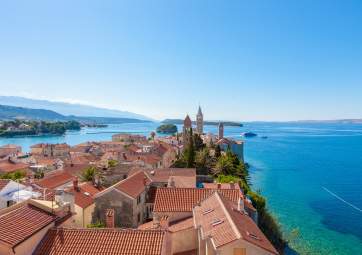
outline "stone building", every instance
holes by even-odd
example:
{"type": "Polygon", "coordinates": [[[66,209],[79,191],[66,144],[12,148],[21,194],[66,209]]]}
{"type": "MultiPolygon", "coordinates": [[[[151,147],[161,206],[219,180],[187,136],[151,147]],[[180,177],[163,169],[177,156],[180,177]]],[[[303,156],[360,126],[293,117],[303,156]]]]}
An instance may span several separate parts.
{"type": "Polygon", "coordinates": [[[192,129],[192,122],[189,116],[188,114],[184,120],[183,131],[182,136],[183,134],[183,143],[185,146],[188,142],[190,138],[190,133],[192,129]]]}
{"type": "Polygon", "coordinates": [[[22,152],[22,147],[14,144],[8,144],[0,147],[0,158],[11,155],[17,154],[22,152]]]}
{"type": "Polygon", "coordinates": [[[40,143],[41,144],[36,144],[31,146],[31,154],[34,155],[40,155],[46,157],[68,157],[70,152],[70,147],[68,144],[64,143],[60,144],[56,144],[40,143]]]}
{"type": "Polygon", "coordinates": [[[144,219],[148,219],[147,213],[151,212],[151,209],[146,206],[148,186],[151,181],[143,171],[139,171],[134,174],[110,187],[100,192],[94,196],[95,204],[92,220],[94,222],[100,221],[105,222],[105,211],[113,208],[115,216],[115,227],[135,228],[144,222],[144,219]]]}

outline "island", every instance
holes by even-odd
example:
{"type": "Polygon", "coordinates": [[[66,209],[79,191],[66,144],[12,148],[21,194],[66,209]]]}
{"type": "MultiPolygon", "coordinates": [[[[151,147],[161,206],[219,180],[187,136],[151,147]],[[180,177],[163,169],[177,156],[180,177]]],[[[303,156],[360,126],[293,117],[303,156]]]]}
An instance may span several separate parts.
{"type": "Polygon", "coordinates": [[[177,131],[177,126],[173,124],[163,124],[157,128],[156,131],[157,133],[168,134],[172,134],[177,133],[178,129],[177,131]]]}
{"type": "Polygon", "coordinates": [[[46,135],[50,134],[57,135],[62,135],[68,130],[81,130],[81,124],[76,121],[58,121],[54,122],[44,121],[37,121],[21,120],[15,119],[17,120],[6,121],[0,122],[0,137],[28,136],[35,135],[46,135]]]}

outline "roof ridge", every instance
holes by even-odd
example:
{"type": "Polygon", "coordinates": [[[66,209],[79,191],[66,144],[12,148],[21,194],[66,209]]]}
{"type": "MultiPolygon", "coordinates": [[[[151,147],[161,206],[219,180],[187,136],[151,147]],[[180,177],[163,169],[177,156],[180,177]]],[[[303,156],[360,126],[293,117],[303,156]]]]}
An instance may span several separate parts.
{"type": "Polygon", "coordinates": [[[99,231],[118,232],[159,232],[163,233],[168,231],[167,230],[157,229],[148,229],[142,230],[144,229],[123,228],[81,228],[63,227],[54,227],[50,230],[57,231],[62,231],[60,230],[70,231],[88,231],[86,232],[95,231],[99,231]]]}
{"type": "Polygon", "coordinates": [[[151,180],[145,173],[143,169],[140,169],[138,170],[131,175],[127,177],[127,178],[120,181],[105,189],[94,195],[95,196],[100,196],[100,195],[105,193],[112,189],[117,187],[119,184],[123,183],[127,180],[128,180],[132,177],[133,177],[138,174],[143,172],[144,176],[145,174],[147,178],[152,182],[152,178],[151,180]]]}
{"type": "Polygon", "coordinates": [[[239,238],[240,238],[244,239],[242,235],[235,224],[233,219],[226,207],[227,206],[224,200],[226,199],[229,200],[226,198],[221,194],[217,191],[213,193],[217,196],[217,198],[220,202],[222,208],[225,214],[227,219],[233,230],[237,236],[239,238]]]}

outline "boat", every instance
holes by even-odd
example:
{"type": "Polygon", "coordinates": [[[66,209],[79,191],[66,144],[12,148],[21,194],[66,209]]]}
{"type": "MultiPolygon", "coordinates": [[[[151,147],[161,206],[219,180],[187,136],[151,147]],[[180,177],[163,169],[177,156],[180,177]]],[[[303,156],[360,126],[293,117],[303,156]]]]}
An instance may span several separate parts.
{"type": "Polygon", "coordinates": [[[257,134],[252,132],[246,132],[242,135],[247,138],[249,137],[253,137],[257,136],[257,134]]]}

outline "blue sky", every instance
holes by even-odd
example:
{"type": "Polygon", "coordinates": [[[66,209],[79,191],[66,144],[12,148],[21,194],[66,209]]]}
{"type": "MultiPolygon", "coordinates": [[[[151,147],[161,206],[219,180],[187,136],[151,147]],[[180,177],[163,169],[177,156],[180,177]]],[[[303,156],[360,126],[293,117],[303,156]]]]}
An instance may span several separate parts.
{"type": "Polygon", "coordinates": [[[126,110],[147,115],[157,119],[183,117],[185,113],[196,114],[198,103],[202,106],[206,119],[241,120],[287,120],[312,119],[362,118],[362,1],[315,1],[304,0],[276,1],[267,0],[242,1],[202,1],[174,0],[156,1],[16,1],[0,1],[0,94],[21,96],[69,102],[78,102],[115,109],[126,110]]]}

